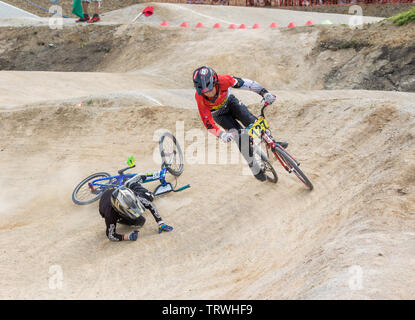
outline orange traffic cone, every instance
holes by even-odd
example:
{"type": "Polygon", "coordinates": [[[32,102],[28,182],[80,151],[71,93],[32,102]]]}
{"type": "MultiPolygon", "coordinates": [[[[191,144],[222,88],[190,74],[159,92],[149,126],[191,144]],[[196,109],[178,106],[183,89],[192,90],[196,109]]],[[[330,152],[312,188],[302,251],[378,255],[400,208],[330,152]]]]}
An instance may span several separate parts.
{"type": "Polygon", "coordinates": [[[239,29],[245,29],[248,27],[244,24],[241,24],[239,27],[239,29]]]}
{"type": "Polygon", "coordinates": [[[270,28],[275,28],[279,27],[277,23],[273,22],[272,24],[271,22],[270,28]]]}
{"type": "Polygon", "coordinates": [[[197,22],[196,28],[203,28],[204,27],[203,23],[199,22],[198,24],[197,22]]]}
{"type": "Polygon", "coordinates": [[[296,27],[296,24],[293,22],[291,22],[288,26],[288,28],[291,28],[296,27]]]}
{"type": "Polygon", "coordinates": [[[215,28],[221,28],[222,26],[218,23],[217,23],[212,27],[215,28]]]}
{"type": "Polygon", "coordinates": [[[261,28],[262,27],[258,24],[254,24],[252,28],[255,29],[261,28]]]}
{"type": "Polygon", "coordinates": [[[310,21],[307,21],[306,25],[314,25],[315,24],[312,20],[308,20],[310,21]]]}
{"type": "Polygon", "coordinates": [[[230,24],[229,27],[229,29],[237,29],[237,26],[234,24],[230,24]]]}
{"type": "Polygon", "coordinates": [[[168,26],[169,25],[167,21],[162,21],[161,26],[168,26]]]}
{"type": "Polygon", "coordinates": [[[184,22],[179,26],[184,27],[189,27],[189,24],[186,22],[184,22]]]}

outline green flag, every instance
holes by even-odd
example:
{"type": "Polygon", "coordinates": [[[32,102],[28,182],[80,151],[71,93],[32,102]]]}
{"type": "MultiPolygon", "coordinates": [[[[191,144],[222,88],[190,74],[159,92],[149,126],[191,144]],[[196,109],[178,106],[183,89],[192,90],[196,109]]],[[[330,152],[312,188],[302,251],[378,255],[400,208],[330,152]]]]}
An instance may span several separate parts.
{"type": "Polygon", "coordinates": [[[82,7],[81,0],[74,0],[73,4],[73,8],[72,13],[76,15],[81,18],[83,18],[83,11],[82,7]]]}

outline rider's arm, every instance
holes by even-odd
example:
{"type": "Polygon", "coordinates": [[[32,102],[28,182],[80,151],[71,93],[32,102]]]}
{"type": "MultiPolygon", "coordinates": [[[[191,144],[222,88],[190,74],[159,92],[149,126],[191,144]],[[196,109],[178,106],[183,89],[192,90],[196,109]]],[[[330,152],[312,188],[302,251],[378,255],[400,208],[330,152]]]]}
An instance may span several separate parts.
{"type": "Polygon", "coordinates": [[[252,91],[262,96],[264,96],[264,94],[268,92],[265,88],[255,81],[248,79],[233,77],[236,81],[234,85],[231,87],[235,88],[239,88],[239,89],[252,91]]]}
{"type": "Polygon", "coordinates": [[[116,229],[117,219],[114,214],[110,214],[105,216],[106,230],[106,234],[109,240],[114,241],[118,241],[129,240],[125,238],[128,237],[128,235],[123,235],[116,233],[116,229]]]}
{"type": "Polygon", "coordinates": [[[99,206],[99,211],[101,216],[105,219],[106,229],[106,234],[109,239],[113,241],[119,241],[126,240],[124,236],[116,233],[116,225],[118,217],[117,213],[115,211],[112,207],[111,202],[111,198],[112,190],[111,189],[104,191],[100,199],[99,206]]]}
{"type": "Polygon", "coordinates": [[[119,241],[128,240],[128,235],[122,235],[117,233],[116,230],[116,226],[118,218],[117,214],[110,204],[105,208],[104,216],[106,225],[106,234],[109,240],[114,241],[119,241]]]}
{"type": "Polygon", "coordinates": [[[208,131],[213,134],[218,138],[221,132],[220,128],[217,126],[214,120],[210,110],[201,102],[197,99],[196,100],[198,104],[199,113],[203,123],[208,131]]]}

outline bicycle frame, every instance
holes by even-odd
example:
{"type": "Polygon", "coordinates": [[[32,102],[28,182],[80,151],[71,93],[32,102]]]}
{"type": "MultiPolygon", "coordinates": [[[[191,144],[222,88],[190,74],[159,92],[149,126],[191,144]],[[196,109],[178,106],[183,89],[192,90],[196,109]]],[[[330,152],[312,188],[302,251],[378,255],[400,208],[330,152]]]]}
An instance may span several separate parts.
{"type": "MultiPolygon", "coordinates": [[[[104,189],[112,187],[120,187],[127,180],[137,175],[138,174],[122,174],[120,175],[112,176],[98,179],[94,180],[90,183],[88,185],[91,191],[95,191],[94,187],[99,187],[100,189],[104,189]],[[103,184],[98,182],[103,181],[110,181],[113,179],[117,179],[113,183],[103,184]]],[[[165,168],[157,172],[142,174],[147,177],[145,181],[141,182],[144,183],[152,182],[158,180],[159,180],[162,186],[166,186],[167,182],[165,178],[166,177],[167,169],[165,168]]]]}
{"type": "MultiPolygon", "coordinates": [[[[266,142],[267,149],[271,149],[271,151],[275,156],[287,172],[291,173],[292,171],[288,165],[287,167],[287,165],[283,159],[276,150],[277,144],[264,132],[261,138],[266,142]]],[[[299,164],[297,160],[292,156],[284,149],[284,150],[297,164],[298,165],[299,164]]],[[[278,145],[278,147],[282,148],[282,146],[278,145]]]]}
{"type": "MultiPolygon", "coordinates": [[[[292,171],[289,166],[285,163],[284,159],[280,156],[276,148],[277,144],[279,148],[284,148],[278,144],[267,134],[263,129],[260,139],[266,143],[267,151],[268,154],[268,149],[271,149],[271,151],[275,156],[287,172],[291,173],[292,171]]],[[[265,103],[263,107],[261,109],[260,117],[265,118],[264,112],[265,108],[270,104],[266,103],[265,103]]],[[[284,149],[285,152],[295,161],[298,166],[299,162],[290,154],[284,149]]],[[[246,129],[248,129],[252,126],[250,126],[246,129]]]]}

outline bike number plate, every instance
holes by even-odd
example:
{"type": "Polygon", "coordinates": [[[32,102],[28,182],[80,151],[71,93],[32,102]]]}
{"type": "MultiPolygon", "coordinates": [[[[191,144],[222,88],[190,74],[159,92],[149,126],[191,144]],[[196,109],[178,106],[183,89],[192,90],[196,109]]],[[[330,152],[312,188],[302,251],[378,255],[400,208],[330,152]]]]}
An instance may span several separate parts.
{"type": "Polygon", "coordinates": [[[264,131],[269,128],[269,126],[266,120],[266,119],[261,117],[252,125],[248,132],[250,136],[255,137],[253,138],[259,137],[257,138],[261,137],[263,131],[264,131]]]}

